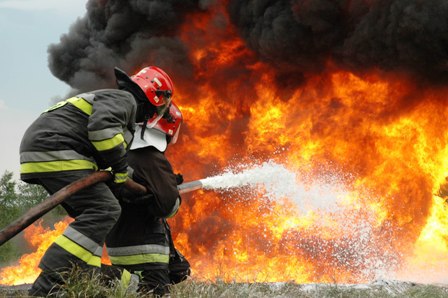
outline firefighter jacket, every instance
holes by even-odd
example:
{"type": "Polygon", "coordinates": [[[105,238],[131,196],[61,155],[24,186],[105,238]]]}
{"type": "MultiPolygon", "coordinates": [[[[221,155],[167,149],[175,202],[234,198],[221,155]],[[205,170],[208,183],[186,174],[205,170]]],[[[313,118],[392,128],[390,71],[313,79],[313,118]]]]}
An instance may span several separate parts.
{"type": "Polygon", "coordinates": [[[132,179],[140,184],[145,185],[150,194],[145,199],[137,203],[132,201],[133,198],[127,198],[126,202],[121,199],[122,212],[118,221],[107,237],[107,250],[113,265],[122,266],[130,270],[140,270],[168,268],[170,249],[169,241],[166,228],[161,218],[171,216],[176,213],[180,203],[180,199],[175,175],[171,166],[164,154],[154,147],[150,146],[129,151],[128,156],[129,167],[133,169],[132,179]]]}
{"type": "Polygon", "coordinates": [[[48,109],[39,116],[27,130],[24,135],[20,147],[21,179],[27,182],[33,182],[33,178],[62,176],[68,171],[105,169],[109,167],[116,172],[125,172],[127,167],[126,153],[128,145],[132,142],[136,110],[136,102],[132,94],[126,91],[113,89],[104,89],[81,94],[58,103],[48,109]]]}
{"type": "Polygon", "coordinates": [[[177,181],[171,165],[163,153],[151,146],[137,149],[129,151],[128,161],[129,166],[132,171],[131,177],[137,182],[143,185],[147,188],[149,194],[145,200],[145,204],[148,214],[154,217],[164,218],[173,216],[178,210],[180,202],[179,192],[177,188],[177,181]]]}

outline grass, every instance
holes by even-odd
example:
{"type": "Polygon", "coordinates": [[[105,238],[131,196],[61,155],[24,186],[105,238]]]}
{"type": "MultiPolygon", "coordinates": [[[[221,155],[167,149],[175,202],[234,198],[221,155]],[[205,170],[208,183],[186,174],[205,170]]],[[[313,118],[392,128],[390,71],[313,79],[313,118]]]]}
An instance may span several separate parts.
{"type": "MultiPolygon", "coordinates": [[[[242,297],[253,298],[257,297],[282,298],[331,298],[335,297],[340,298],[386,298],[390,297],[407,298],[448,298],[448,286],[425,285],[409,283],[379,283],[365,286],[359,285],[317,284],[303,285],[292,283],[244,283],[217,281],[213,282],[206,282],[190,279],[171,287],[171,298],[227,298],[242,297]]],[[[64,275],[65,283],[53,297],[73,298],[77,297],[116,298],[135,298],[152,297],[148,295],[140,294],[135,291],[136,285],[126,290],[122,288],[118,280],[113,281],[107,285],[99,274],[94,274],[73,270],[64,275]]],[[[27,291],[29,285],[10,287],[0,287],[0,297],[27,297],[27,291]]]]}
{"type": "Polygon", "coordinates": [[[331,298],[335,297],[342,298],[377,298],[396,297],[405,298],[416,297],[441,298],[448,297],[448,287],[442,287],[427,285],[414,285],[403,291],[398,290],[394,291],[393,287],[377,286],[361,287],[332,284],[322,285],[302,285],[291,283],[231,283],[219,282],[212,283],[198,282],[192,279],[172,287],[172,297],[181,298],[209,298],[221,297],[219,298],[242,297],[252,298],[259,297],[267,297],[271,298],[275,297],[282,298],[286,297],[303,298],[331,298]]]}

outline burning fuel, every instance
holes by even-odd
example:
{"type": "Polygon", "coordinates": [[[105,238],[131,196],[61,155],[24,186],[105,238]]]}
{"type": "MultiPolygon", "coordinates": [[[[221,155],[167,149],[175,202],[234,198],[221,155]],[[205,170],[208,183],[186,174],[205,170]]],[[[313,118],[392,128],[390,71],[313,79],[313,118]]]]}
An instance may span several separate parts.
{"type": "Polygon", "coordinates": [[[35,250],[32,252],[24,255],[18,260],[18,264],[13,265],[2,268],[0,268],[0,284],[7,285],[16,285],[28,283],[32,283],[36,279],[40,272],[38,266],[39,262],[45,251],[49,247],[56,237],[60,235],[72,220],[73,219],[68,218],[55,224],[53,229],[42,227],[42,220],[24,230],[24,237],[28,243],[35,250]]]}
{"type": "Polygon", "coordinates": [[[114,86],[112,68],[117,66],[131,73],[142,65],[155,64],[167,71],[175,82],[174,100],[182,110],[185,120],[178,143],[166,152],[175,169],[189,181],[217,175],[207,182],[207,188],[185,196],[179,214],[170,222],[177,247],[189,258],[195,278],[246,281],[273,281],[362,283],[378,277],[391,277],[424,282],[447,282],[448,268],[447,176],[448,170],[447,74],[448,6],[444,0],[425,1],[383,0],[361,1],[242,1],[238,0],[216,1],[92,1],[87,2],[87,14],[76,21],[69,32],[49,48],[49,63],[53,74],[74,88],[74,92],[114,86]],[[240,169],[236,165],[253,165],[256,160],[259,166],[240,169]]]}
{"type": "MultiPolygon", "coordinates": [[[[389,234],[379,236],[376,225],[379,219],[374,212],[364,211],[359,207],[368,208],[368,206],[353,206],[353,197],[358,195],[349,192],[337,177],[323,177],[312,182],[309,177],[301,177],[283,165],[268,161],[261,164],[237,165],[221,174],[200,180],[205,190],[218,191],[229,204],[228,209],[233,210],[232,205],[256,205],[260,213],[261,218],[270,221],[276,225],[265,226],[261,233],[270,248],[277,247],[280,251],[284,251],[283,245],[291,245],[295,250],[300,249],[301,253],[308,253],[307,259],[319,261],[323,254],[326,262],[337,268],[342,267],[370,279],[395,278],[403,255],[390,247],[383,247],[389,234]],[[256,204],[251,203],[246,200],[257,200],[256,204]],[[278,218],[271,217],[269,213],[280,216],[278,218]],[[332,237],[333,233],[338,236],[332,237]]],[[[37,265],[43,253],[55,237],[61,234],[71,220],[67,219],[55,225],[55,230],[43,229],[41,223],[31,227],[25,231],[25,236],[37,250],[33,253],[24,255],[16,266],[7,267],[0,270],[0,284],[13,285],[32,282],[39,272],[37,265]]],[[[267,278],[271,281],[282,281],[282,279],[271,279],[258,271],[253,279],[267,278]]],[[[247,256],[235,256],[241,264],[247,264],[247,256]]],[[[437,264],[438,272],[432,271],[432,279],[445,270],[437,264]]],[[[291,276],[299,272],[294,268],[289,268],[291,276]]],[[[104,254],[102,261],[109,265],[108,257],[104,254]]],[[[207,273],[206,277],[200,275],[196,277],[207,279],[213,277],[207,273]]],[[[255,220],[246,224],[260,224],[260,221],[255,220]]],[[[218,277],[229,276],[225,273],[220,273],[218,277]]],[[[427,245],[426,241],[420,240],[423,246],[427,245]]],[[[417,266],[414,261],[408,266],[417,266]]],[[[409,272],[405,272],[402,276],[409,276],[409,272]]],[[[438,250],[431,246],[433,252],[438,250]]],[[[253,273],[245,272],[246,276],[253,273]]],[[[290,256],[297,258],[301,256],[290,256]]]]}

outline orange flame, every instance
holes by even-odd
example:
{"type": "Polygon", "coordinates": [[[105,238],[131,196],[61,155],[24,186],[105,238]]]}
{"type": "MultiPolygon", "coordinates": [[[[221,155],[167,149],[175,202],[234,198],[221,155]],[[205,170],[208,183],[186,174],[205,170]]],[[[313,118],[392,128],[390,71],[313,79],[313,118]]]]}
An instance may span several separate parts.
{"type": "MultiPolygon", "coordinates": [[[[439,281],[448,274],[448,230],[446,193],[439,191],[445,188],[448,174],[448,133],[446,96],[447,88],[442,86],[427,86],[403,75],[374,72],[362,74],[339,69],[330,62],[325,72],[318,74],[306,74],[300,87],[278,86],[275,69],[257,58],[255,53],[248,49],[228,21],[223,7],[218,5],[213,14],[197,13],[188,17],[180,33],[180,38],[188,45],[195,70],[195,89],[193,95],[186,82],[176,82],[176,101],[183,112],[185,123],[178,143],[168,149],[167,154],[173,165],[189,180],[201,179],[219,173],[227,167],[271,160],[286,167],[297,175],[297,183],[307,187],[335,177],[337,192],[344,193],[333,201],[322,202],[330,208],[314,209],[299,205],[290,197],[267,201],[263,192],[244,189],[237,192],[218,192],[202,190],[184,196],[180,212],[170,221],[177,248],[190,260],[194,278],[245,281],[346,282],[359,283],[383,276],[430,282],[439,281]],[[217,21],[223,26],[213,26],[217,21]]],[[[3,285],[10,281],[6,267],[1,273],[3,285]]]]}
{"type": "Polygon", "coordinates": [[[73,219],[68,218],[55,224],[53,229],[42,227],[42,220],[41,220],[24,230],[24,237],[35,251],[31,253],[23,255],[19,260],[17,265],[5,267],[0,270],[0,284],[7,285],[16,285],[26,283],[31,283],[36,279],[40,272],[38,265],[41,258],[46,250],[51,244],[56,237],[60,235],[72,220],[73,219]]]}
{"type": "MultiPolygon", "coordinates": [[[[27,283],[33,283],[41,271],[38,267],[40,259],[41,259],[47,249],[59,235],[61,235],[65,229],[74,219],[67,217],[65,219],[54,224],[54,229],[46,228],[42,226],[43,222],[42,219],[30,226],[24,230],[24,238],[35,251],[31,253],[25,254],[18,260],[17,265],[13,265],[0,269],[0,284],[5,285],[17,285],[27,283]]],[[[103,249],[102,263],[106,264],[110,264],[110,261],[106,251],[103,249]]]]}
{"type": "Polygon", "coordinates": [[[413,279],[428,276],[416,264],[437,264],[432,275],[434,281],[448,274],[446,259],[435,256],[445,255],[448,249],[445,232],[448,224],[442,215],[446,204],[436,195],[448,175],[447,150],[445,87],[424,86],[403,75],[374,72],[362,74],[341,70],[329,63],[326,72],[318,75],[309,74],[299,87],[282,93],[277,81],[273,67],[258,61],[226,20],[224,9],[217,8],[214,15],[196,14],[183,27],[181,37],[191,50],[191,58],[196,67],[198,87],[195,98],[178,91],[176,100],[184,112],[186,131],[176,148],[169,149],[168,154],[175,166],[193,180],[219,173],[222,169],[240,164],[271,160],[284,165],[299,176],[297,183],[317,183],[327,176],[336,176],[345,195],[333,210],[311,210],[301,213],[291,199],[289,204],[263,200],[262,195],[251,193],[217,193],[202,191],[187,196],[179,214],[172,222],[177,244],[190,260],[197,278],[246,281],[347,282],[359,283],[383,276],[413,279]],[[218,20],[228,25],[219,29],[211,24],[218,20]],[[438,252],[426,254],[430,246],[438,252]]]}

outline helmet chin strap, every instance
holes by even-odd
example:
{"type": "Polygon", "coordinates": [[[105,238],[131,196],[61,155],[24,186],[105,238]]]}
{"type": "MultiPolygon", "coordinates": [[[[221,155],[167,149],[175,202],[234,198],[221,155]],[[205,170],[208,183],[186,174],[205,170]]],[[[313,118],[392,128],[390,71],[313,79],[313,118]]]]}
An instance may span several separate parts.
{"type": "Polygon", "coordinates": [[[143,125],[141,132],[140,137],[143,141],[144,138],[144,133],[147,126],[147,124],[149,120],[150,117],[149,114],[146,114],[144,118],[143,125]]]}
{"type": "Polygon", "coordinates": [[[143,122],[143,125],[140,137],[141,137],[142,141],[144,138],[144,133],[146,128],[150,128],[153,128],[157,123],[163,116],[164,115],[159,115],[156,113],[154,113],[158,115],[155,119],[153,119],[151,123],[150,122],[149,127],[148,126],[149,119],[153,116],[148,115],[150,114],[145,114],[143,122]]]}
{"type": "Polygon", "coordinates": [[[165,118],[169,122],[174,124],[175,120],[170,113],[169,110],[170,105],[167,106],[169,107],[164,109],[166,109],[163,113],[159,113],[159,111],[156,111],[152,113],[152,117],[150,114],[145,114],[143,122],[143,126],[141,132],[140,137],[143,141],[144,137],[144,133],[146,128],[153,128],[158,122],[161,118],[165,118]],[[149,118],[150,120],[155,113],[157,116],[156,118],[152,120],[148,127],[149,118]]]}

